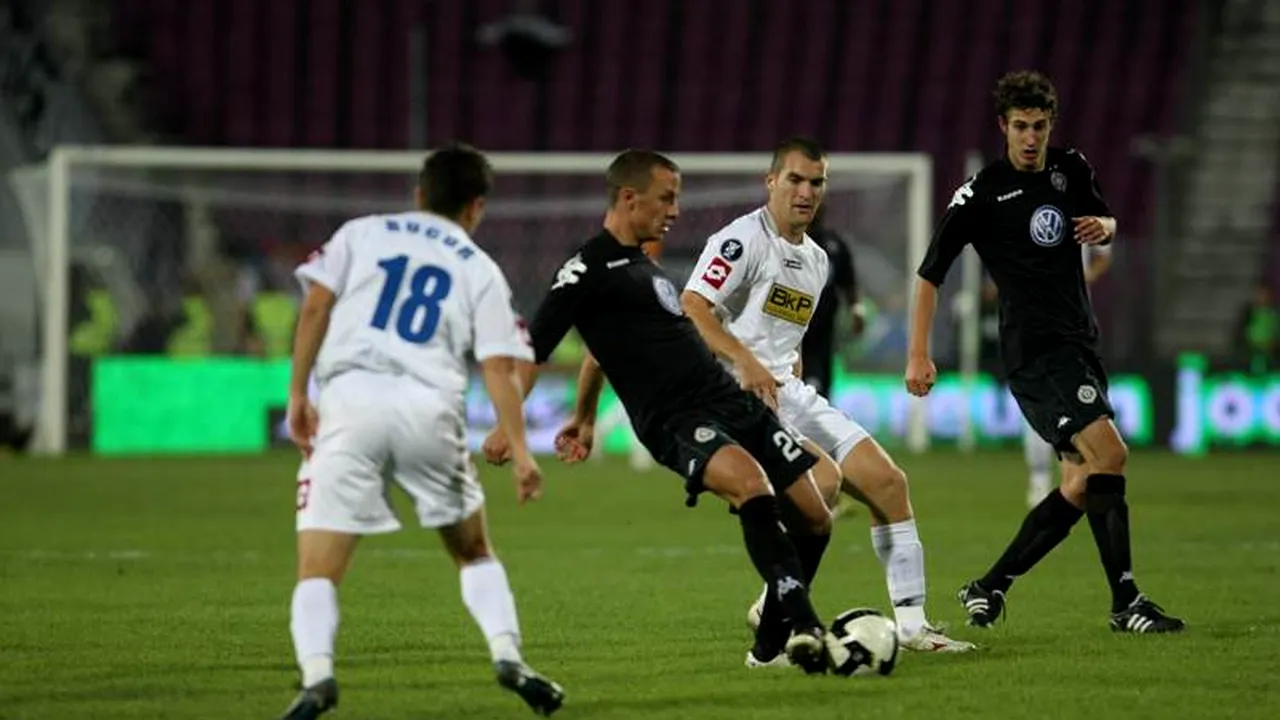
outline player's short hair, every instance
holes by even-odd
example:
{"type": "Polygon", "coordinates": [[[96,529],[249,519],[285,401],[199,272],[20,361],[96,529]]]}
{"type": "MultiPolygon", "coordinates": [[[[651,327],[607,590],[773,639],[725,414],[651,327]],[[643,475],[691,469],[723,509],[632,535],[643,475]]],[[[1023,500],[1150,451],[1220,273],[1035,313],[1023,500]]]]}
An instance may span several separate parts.
{"type": "Polygon", "coordinates": [[[1008,73],[998,81],[993,92],[995,107],[998,117],[1004,119],[1009,111],[1017,109],[1027,110],[1034,109],[1044,110],[1051,118],[1056,118],[1058,106],[1058,98],[1055,87],[1045,75],[1037,71],[1023,70],[1008,73]]]}
{"type": "Polygon", "coordinates": [[[628,149],[619,154],[610,164],[605,173],[610,205],[616,202],[620,193],[624,187],[630,187],[640,192],[646,191],[651,183],[654,168],[662,167],[674,173],[679,173],[679,166],[668,157],[655,151],[642,149],[628,149]]]}
{"type": "Polygon", "coordinates": [[[771,162],[770,173],[775,174],[780,172],[788,156],[794,152],[799,152],[806,158],[813,161],[820,161],[826,157],[826,152],[820,143],[812,138],[801,135],[794,135],[783,140],[775,146],[771,162]]]}
{"type": "Polygon", "coordinates": [[[423,193],[426,211],[447,217],[455,217],[471,202],[490,193],[493,186],[493,170],[487,158],[477,149],[465,143],[455,142],[441,147],[428,155],[419,174],[418,183],[423,193]]]}

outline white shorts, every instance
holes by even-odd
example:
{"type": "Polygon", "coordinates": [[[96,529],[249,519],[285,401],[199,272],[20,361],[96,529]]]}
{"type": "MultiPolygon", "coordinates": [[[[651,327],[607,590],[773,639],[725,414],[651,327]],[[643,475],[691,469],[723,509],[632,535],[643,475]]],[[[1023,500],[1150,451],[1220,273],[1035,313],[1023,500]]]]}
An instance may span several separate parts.
{"type": "Polygon", "coordinates": [[[840,465],[855,446],[870,436],[863,427],[833,406],[812,387],[798,378],[792,378],[785,382],[778,392],[778,415],[780,420],[805,438],[811,440],[834,459],[840,465]]]}
{"type": "Polygon", "coordinates": [[[350,370],[330,380],[321,391],[318,405],[319,431],[312,455],[298,469],[297,530],[319,529],[360,535],[393,532],[402,527],[388,504],[386,479],[392,480],[412,498],[420,524],[427,529],[453,525],[470,516],[483,506],[484,498],[466,442],[465,410],[456,400],[404,377],[350,370]]]}

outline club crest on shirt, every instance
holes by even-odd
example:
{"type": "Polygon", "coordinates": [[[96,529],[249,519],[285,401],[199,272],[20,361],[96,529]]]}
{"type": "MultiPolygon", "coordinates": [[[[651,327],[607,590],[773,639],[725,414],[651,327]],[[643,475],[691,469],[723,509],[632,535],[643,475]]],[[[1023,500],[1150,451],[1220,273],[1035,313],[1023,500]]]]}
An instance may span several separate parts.
{"type": "Polygon", "coordinates": [[[744,248],[742,242],[736,239],[727,239],[721,245],[719,250],[721,257],[731,262],[735,261],[742,256],[744,248]]]}
{"type": "Polygon", "coordinates": [[[1054,170],[1051,174],[1050,178],[1052,186],[1059,192],[1066,192],[1067,186],[1067,178],[1062,172],[1054,170]]]}
{"type": "Polygon", "coordinates": [[[657,297],[663,308],[675,315],[679,316],[683,314],[676,288],[668,278],[656,275],[653,279],[653,286],[657,297]]]}
{"type": "Polygon", "coordinates": [[[1060,244],[1065,235],[1066,222],[1062,211],[1052,205],[1043,205],[1035,210],[1030,220],[1029,233],[1033,242],[1043,247],[1052,247],[1060,244]]]}
{"type": "Polygon", "coordinates": [[[1082,385],[1078,388],[1077,395],[1077,399],[1084,404],[1091,404],[1097,400],[1098,392],[1095,388],[1089,385],[1082,385]]]}

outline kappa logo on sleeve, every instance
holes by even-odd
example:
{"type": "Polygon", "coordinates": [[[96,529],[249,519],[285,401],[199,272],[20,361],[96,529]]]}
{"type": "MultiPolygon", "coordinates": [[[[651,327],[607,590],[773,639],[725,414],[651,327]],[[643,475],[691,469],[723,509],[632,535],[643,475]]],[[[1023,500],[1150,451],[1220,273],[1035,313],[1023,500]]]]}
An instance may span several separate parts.
{"type": "Polygon", "coordinates": [[[732,266],[720,257],[714,257],[702,276],[702,280],[715,289],[720,290],[732,271],[732,266]]]}
{"type": "Polygon", "coordinates": [[[581,253],[575,255],[565,262],[563,266],[557,271],[556,277],[551,289],[555,290],[563,287],[569,285],[577,284],[583,274],[587,272],[588,268],[582,258],[581,253]]]}

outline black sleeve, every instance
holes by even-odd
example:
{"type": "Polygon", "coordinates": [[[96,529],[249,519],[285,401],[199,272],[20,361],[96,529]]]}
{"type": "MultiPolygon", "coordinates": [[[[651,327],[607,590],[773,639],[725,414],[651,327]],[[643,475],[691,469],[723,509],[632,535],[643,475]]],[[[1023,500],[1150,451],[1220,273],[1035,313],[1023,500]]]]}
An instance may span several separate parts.
{"type": "Polygon", "coordinates": [[[832,266],[834,285],[845,293],[847,300],[851,302],[856,301],[858,297],[857,279],[854,263],[853,255],[848,245],[840,235],[833,232],[830,236],[835,250],[830,259],[832,266]]]}
{"type": "Polygon", "coordinates": [[[1076,207],[1079,215],[1084,216],[1113,217],[1112,212],[1104,198],[1096,173],[1083,154],[1076,150],[1069,151],[1078,161],[1076,191],[1076,207]]]}
{"type": "Polygon", "coordinates": [[[557,272],[548,293],[535,315],[529,330],[537,363],[541,364],[547,361],[568,332],[577,322],[579,309],[583,304],[591,280],[583,253],[579,252],[567,260],[557,272]]]}
{"type": "Polygon", "coordinates": [[[924,259],[917,272],[918,276],[940,287],[943,283],[950,268],[963,249],[970,241],[980,209],[973,187],[976,178],[967,182],[956,191],[944,215],[936,228],[924,259]]]}

